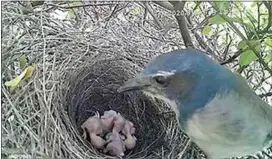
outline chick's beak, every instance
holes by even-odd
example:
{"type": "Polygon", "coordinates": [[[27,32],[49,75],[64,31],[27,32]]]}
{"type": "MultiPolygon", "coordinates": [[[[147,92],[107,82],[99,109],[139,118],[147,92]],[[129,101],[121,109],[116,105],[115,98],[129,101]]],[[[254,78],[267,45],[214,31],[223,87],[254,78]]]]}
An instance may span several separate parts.
{"type": "Polygon", "coordinates": [[[121,92],[129,91],[142,90],[150,86],[151,85],[150,82],[149,78],[140,76],[138,77],[137,77],[130,79],[127,81],[126,81],[124,85],[120,87],[117,91],[120,93],[121,92]]]}

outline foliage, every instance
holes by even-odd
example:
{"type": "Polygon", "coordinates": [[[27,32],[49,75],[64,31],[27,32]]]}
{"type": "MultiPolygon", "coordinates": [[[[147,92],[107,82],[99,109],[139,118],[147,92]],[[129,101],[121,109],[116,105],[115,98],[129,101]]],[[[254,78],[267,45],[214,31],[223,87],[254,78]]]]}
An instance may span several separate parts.
{"type": "MultiPolygon", "coordinates": [[[[259,54],[259,61],[261,61],[268,56],[271,51],[271,47],[269,47],[269,38],[271,38],[271,19],[272,13],[271,2],[254,2],[250,5],[248,2],[243,3],[239,2],[217,2],[214,4],[216,5],[212,4],[216,11],[213,17],[209,18],[209,22],[212,24],[224,24],[231,27],[236,34],[239,35],[240,41],[237,48],[241,49],[241,54],[239,64],[242,66],[247,66],[252,62],[258,59],[259,54]],[[253,41],[254,45],[258,41],[258,45],[252,47],[258,47],[255,50],[246,44],[246,41],[251,42],[253,41]],[[260,42],[263,42],[266,41],[262,46],[260,42]]],[[[267,69],[271,73],[271,68],[264,68],[267,69]]]]}
{"type": "MultiPolygon", "coordinates": [[[[272,49],[271,45],[272,45],[272,2],[266,1],[245,2],[235,1],[232,2],[228,1],[220,2],[205,2],[187,3],[187,10],[191,10],[193,7],[193,14],[186,18],[194,19],[196,28],[202,28],[203,35],[200,35],[197,39],[202,49],[207,51],[221,63],[225,65],[226,64],[238,72],[246,78],[254,89],[260,88],[267,91],[268,96],[272,90],[271,86],[272,76],[272,59],[271,55],[272,49]],[[200,36],[202,39],[199,40],[200,36]]],[[[272,103],[271,98],[267,101],[272,103]]]]}

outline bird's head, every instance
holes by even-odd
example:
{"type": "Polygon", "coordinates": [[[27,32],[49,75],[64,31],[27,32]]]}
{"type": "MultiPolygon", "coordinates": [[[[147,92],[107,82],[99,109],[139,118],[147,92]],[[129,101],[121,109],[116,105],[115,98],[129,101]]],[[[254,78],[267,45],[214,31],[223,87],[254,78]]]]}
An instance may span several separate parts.
{"type": "MultiPolygon", "coordinates": [[[[142,90],[147,93],[156,97],[160,96],[164,96],[172,100],[176,100],[178,96],[184,96],[188,94],[197,84],[201,82],[200,80],[207,80],[205,77],[217,70],[217,64],[203,53],[199,51],[191,49],[186,49],[182,50],[179,50],[164,54],[160,55],[148,64],[141,74],[132,79],[129,79],[123,86],[118,89],[119,92],[137,90],[142,90]]],[[[214,81],[206,81],[207,83],[214,81]]]]}
{"type": "Polygon", "coordinates": [[[184,117],[187,118],[195,110],[200,107],[202,107],[213,97],[225,86],[229,86],[233,82],[226,76],[230,75],[227,69],[221,66],[211,59],[204,53],[193,49],[184,49],[170,52],[159,56],[149,63],[145,69],[139,75],[132,79],[130,79],[122,86],[117,90],[120,92],[136,90],[142,90],[146,93],[154,97],[156,97],[166,101],[174,101],[179,105],[178,109],[181,109],[182,105],[184,105],[184,108],[182,108],[184,117]]]}

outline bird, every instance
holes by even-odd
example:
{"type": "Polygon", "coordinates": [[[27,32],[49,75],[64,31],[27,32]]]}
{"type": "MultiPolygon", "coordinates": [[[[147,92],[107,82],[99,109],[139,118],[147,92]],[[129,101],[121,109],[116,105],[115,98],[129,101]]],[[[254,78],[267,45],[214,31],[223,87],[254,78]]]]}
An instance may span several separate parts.
{"type": "Polygon", "coordinates": [[[109,132],[110,132],[110,130],[114,129],[119,133],[123,128],[125,124],[126,120],[121,114],[116,112],[117,111],[111,110],[107,111],[105,111],[103,116],[101,117],[102,123],[104,127],[105,130],[106,128],[106,133],[109,132]]]}
{"type": "Polygon", "coordinates": [[[135,128],[133,123],[128,120],[126,120],[125,122],[124,129],[123,127],[122,132],[125,136],[126,137],[124,141],[126,149],[129,150],[134,148],[136,144],[136,140],[137,140],[135,136],[134,137],[135,132],[135,128]]]}
{"type": "Polygon", "coordinates": [[[124,153],[126,149],[125,148],[124,141],[122,139],[120,134],[119,134],[114,128],[112,132],[107,134],[108,138],[106,142],[108,142],[107,146],[106,147],[103,151],[104,153],[108,153],[113,156],[121,157],[124,156],[124,153]]]}
{"type": "Polygon", "coordinates": [[[83,130],[83,138],[86,139],[87,137],[87,133],[89,134],[90,140],[92,145],[97,149],[104,149],[106,142],[101,136],[103,136],[104,128],[101,121],[99,113],[98,112],[93,116],[89,117],[81,126],[81,127],[83,130]]]}
{"type": "Polygon", "coordinates": [[[210,57],[204,52],[196,49],[188,48],[173,51],[161,54],[149,62],[142,72],[135,77],[127,80],[122,86],[117,89],[118,93],[129,91],[141,90],[150,97],[160,99],[166,102],[172,108],[175,113],[179,127],[188,135],[195,144],[202,149],[209,159],[217,159],[253,155],[267,146],[269,146],[272,139],[272,107],[265,102],[251,89],[242,76],[221,65],[210,57]]]}
{"type": "Polygon", "coordinates": [[[124,117],[119,113],[118,113],[114,116],[113,125],[113,130],[117,131],[119,133],[124,127],[126,121],[124,117]]]}
{"type": "Polygon", "coordinates": [[[113,110],[108,110],[110,111],[105,111],[103,115],[102,117],[101,115],[101,120],[104,127],[104,133],[108,133],[111,132],[112,129],[114,125],[113,120],[114,122],[115,116],[118,114],[113,110]]]}

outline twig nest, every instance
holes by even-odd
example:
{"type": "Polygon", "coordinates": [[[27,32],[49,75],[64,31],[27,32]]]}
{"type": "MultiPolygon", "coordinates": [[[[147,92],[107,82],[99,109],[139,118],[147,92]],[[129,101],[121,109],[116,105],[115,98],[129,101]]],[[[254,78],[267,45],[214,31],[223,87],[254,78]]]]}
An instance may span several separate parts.
{"type": "Polygon", "coordinates": [[[66,91],[64,103],[66,107],[67,114],[69,117],[69,124],[77,131],[71,131],[72,134],[76,132],[81,139],[78,140],[79,146],[85,149],[84,153],[88,153],[91,158],[108,158],[111,152],[103,153],[103,150],[107,147],[110,142],[110,138],[114,126],[112,115],[119,113],[125,119],[131,122],[129,123],[125,122],[124,126],[117,126],[116,131],[119,131],[120,137],[124,143],[125,149],[123,158],[128,159],[140,159],[144,158],[148,159],[161,158],[171,159],[180,158],[187,159],[191,158],[198,159],[200,150],[192,143],[187,145],[189,139],[178,127],[174,113],[162,102],[158,100],[150,98],[141,92],[136,92],[118,93],[117,90],[125,81],[139,73],[141,69],[129,60],[131,58],[111,58],[112,54],[102,54],[95,59],[91,59],[89,64],[73,73],[69,74],[67,87],[65,87],[66,91]],[[90,117],[95,116],[96,112],[102,115],[100,118],[106,129],[104,129],[102,135],[96,134],[96,136],[87,135],[87,141],[82,136],[83,132],[82,125],[90,117]],[[101,149],[96,149],[90,141],[91,138],[100,137],[107,142],[101,149]],[[131,123],[134,125],[131,129],[131,123]],[[133,135],[126,135],[129,133],[133,135]],[[107,132],[111,132],[109,135],[107,132]]]}

